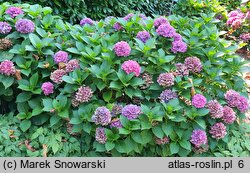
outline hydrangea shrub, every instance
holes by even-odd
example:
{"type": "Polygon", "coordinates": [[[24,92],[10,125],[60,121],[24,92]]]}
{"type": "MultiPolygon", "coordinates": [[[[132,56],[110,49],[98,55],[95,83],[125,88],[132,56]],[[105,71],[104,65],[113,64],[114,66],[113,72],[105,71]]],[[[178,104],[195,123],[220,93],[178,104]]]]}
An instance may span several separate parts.
{"type": "Polygon", "coordinates": [[[203,14],[203,18],[191,18],[176,16],[159,16],[154,19],[138,14],[129,14],[122,18],[109,17],[109,19],[94,21],[85,17],[79,24],[72,25],[64,22],[57,16],[53,16],[50,8],[43,8],[37,5],[31,6],[26,4],[18,7],[24,12],[12,17],[5,11],[12,5],[6,3],[1,5],[1,21],[9,24],[12,29],[9,33],[1,34],[1,40],[8,39],[13,43],[6,49],[1,49],[0,81],[0,95],[9,105],[11,109],[16,109],[16,115],[21,121],[20,126],[23,131],[27,131],[32,125],[39,125],[48,124],[55,126],[71,125],[73,133],[81,134],[79,138],[82,142],[84,154],[88,156],[188,156],[199,154],[212,156],[217,152],[221,153],[228,148],[227,143],[234,134],[230,131],[239,129],[239,124],[235,121],[241,122],[248,108],[248,98],[241,73],[243,60],[234,53],[237,48],[234,44],[221,38],[212,15],[203,14]]]}

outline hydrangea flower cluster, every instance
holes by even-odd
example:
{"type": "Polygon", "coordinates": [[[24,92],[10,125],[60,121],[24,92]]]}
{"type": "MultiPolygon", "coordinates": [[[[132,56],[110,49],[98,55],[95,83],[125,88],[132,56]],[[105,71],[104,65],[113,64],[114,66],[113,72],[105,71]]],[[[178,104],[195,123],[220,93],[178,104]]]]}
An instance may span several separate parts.
{"type": "Polygon", "coordinates": [[[121,42],[117,42],[114,46],[114,50],[117,56],[121,57],[122,56],[126,57],[130,55],[131,49],[128,43],[124,41],[119,41],[121,42]]]}
{"type": "Polygon", "coordinates": [[[6,22],[0,22],[0,34],[7,34],[11,32],[12,28],[13,27],[9,26],[11,25],[6,22]]]}
{"type": "Polygon", "coordinates": [[[160,25],[165,24],[169,24],[168,20],[164,17],[162,16],[154,20],[154,27],[158,28],[160,25]]]}
{"type": "Polygon", "coordinates": [[[146,43],[147,40],[151,38],[150,33],[146,31],[139,31],[137,34],[136,38],[137,38],[143,42],[144,43],[146,43]]]}
{"type": "Polygon", "coordinates": [[[149,73],[145,72],[142,74],[141,73],[141,77],[144,82],[144,84],[140,86],[140,89],[146,89],[150,87],[150,85],[154,83],[153,80],[152,74],[151,76],[149,73]]]}
{"type": "Polygon", "coordinates": [[[232,124],[236,119],[236,114],[233,109],[227,106],[224,106],[223,109],[223,118],[222,116],[223,121],[227,124],[232,124]]]}
{"type": "Polygon", "coordinates": [[[135,61],[133,60],[129,60],[127,61],[126,61],[122,64],[121,69],[122,67],[122,71],[123,69],[127,74],[134,73],[137,78],[140,74],[141,69],[140,65],[135,61]]]}
{"type": "Polygon", "coordinates": [[[93,25],[94,23],[92,19],[88,18],[84,18],[80,21],[80,25],[83,26],[87,24],[89,25],[93,25]]]}
{"type": "Polygon", "coordinates": [[[131,105],[126,105],[122,110],[122,115],[126,117],[130,120],[136,119],[142,112],[141,111],[141,107],[136,105],[130,104],[131,105]]]}
{"type": "Polygon", "coordinates": [[[195,94],[192,98],[192,105],[197,108],[201,108],[205,107],[206,103],[206,99],[203,95],[199,94],[195,94]]]}
{"type": "Polygon", "coordinates": [[[90,87],[86,86],[86,87],[81,86],[76,93],[75,98],[78,102],[82,103],[87,102],[92,98],[93,94],[93,93],[90,87]]]}
{"type": "Polygon", "coordinates": [[[177,63],[176,65],[175,63],[176,71],[176,75],[184,77],[182,76],[188,76],[189,75],[189,71],[187,66],[186,65],[181,63],[177,63]]]}
{"type": "Polygon", "coordinates": [[[197,129],[198,130],[193,130],[191,137],[191,138],[190,142],[196,146],[194,147],[200,147],[201,145],[205,145],[207,142],[207,136],[205,131],[197,129]]]}
{"type": "Polygon", "coordinates": [[[119,118],[115,118],[111,121],[110,126],[112,128],[122,128],[123,127],[119,118]]]}
{"type": "Polygon", "coordinates": [[[174,85],[174,75],[171,73],[161,73],[158,78],[157,80],[158,84],[164,87],[168,87],[174,85]]]}
{"type": "Polygon", "coordinates": [[[243,13],[239,10],[234,10],[236,11],[231,11],[228,15],[228,19],[226,23],[227,25],[232,27],[234,29],[238,29],[241,25],[245,17],[244,13],[243,13]]]}
{"type": "Polygon", "coordinates": [[[50,78],[53,82],[59,84],[63,82],[62,78],[65,74],[66,76],[66,71],[62,69],[59,69],[55,70],[55,71],[51,73],[50,78]]]}
{"type": "Polygon", "coordinates": [[[212,100],[208,102],[207,107],[209,110],[209,112],[211,116],[213,119],[218,118],[222,118],[223,114],[223,108],[220,103],[216,100],[212,100]]]}
{"type": "Polygon", "coordinates": [[[158,145],[164,145],[169,143],[170,141],[171,140],[167,137],[160,138],[156,137],[155,138],[155,143],[158,145]]]}
{"type": "Polygon", "coordinates": [[[116,117],[114,116],[118,115],[122,113],[123,106],[119,104],[115,104],[112,108],[111,113],[112,117],[116,117]]]}
{"type": "Polygon", "coordinates": [[[244,41],[249,41],[250,39],[250,33],[242,33],[239,38],[244,41]]]}
{"type": "Polygon", "coordinates": [[[223,123],[219,122],[220,123],[216,123],[212,126],[211,127],[211,128],[209,132],[212,136],[213,138],[220,139],[224,138],[226,135],[227,134],[226,127],[223,123]]]}
{"type": "Polygon", "coordinates": [[[106,107],[102,106],[103,107],[98,107],[95,111],[94,115],[92,117],[93,123],[94,121],[96,125],[108,125],[110,123],[111,119],[111,114],[110,112],[106,107]]]}
{"type": "Polygon", "coordinates": [[[11,16],[11,18],[14,18],[19,15],[24,13],[21,8],[15,7],[9,7],[6,11],[5,13],[11,16]]]}
{"type": "Polygon", "coordinates": [[[173,38],[175,36],[176,32],[174,28],[169,24],[163,24],[159,26],[156,30],[157,34],[161,36],[169,38],[173,38]]]}
{"type": "Polygon", "coordinates": [[[172,46],[171,51],[174,53],[179,53],[177,52],[185,53],[187,51],[187,47],[186,43],[181,40],[177,41],[173,41],[172,43],[172,46]]]}
{"type": "Polygon", "coordinates": [[[16,22],[15,26],[16,30],[21,33],[26,34],[34,32],[35,28],[35,27],[34,23],[30,20],[26,19],[20,19],[16,22]]]}
{"type": "Polygon", "coordinates": [[[4,60],[4,61],[0,63],[0,74],[2,74],[8,76],[14,75],[16,71],[15,67],[12,61],[8,60],[4,60]]]}
{"type": "Polygon", "coordinates": [[[54,91],[54,85],[50,82],[46,82],[42,84],[41,88],[44,94],[45,95],[49,95],[53,93],[54,91]]]}
{"type": "Polygon", "coordinates": [[[244,97],[242,96],[240,96],[238,100],[238,102],[236,106],[238,110],[242,113],[244,113],[248,110],[249,106],[248,100],[244,97]]]}
{"type": "Polygon", "coordinates": [[[69,61],[66,65],[66,72],[69,72],[67,73],[74,71],[75,69],[79,69],[80,67],[79,60],[75,59],[73,59],[69,61]]]}
{"type": "Polygon", "coordinates": [[[125,29],[121,26],[121,24],[117,22],[116,22],[113,26],[113,28],[117,31],[125,29]]]}
{"type": "Polygon", "coordinates": [[[133,17],[134,15],[135,14],[131,13],[129,14],[124,17],[122,18],[127,21],[133,17]]]}
{"type": "Polygon", "coordinates": [[[105,144],[107,140],[107,138],[105,132],[105,128],[99,127],[96,129],[95,137],[96,141],[102,144],[105,144]]]}
{"type": "Polygon", "coordinates": [[[174,92],[168,89],[167,89],[163,91],[160,95],[159,99],[163,102],[167,103],[172,99],[173,99],[177,98],[177,94],[174,92]]]}
{"type": "Polygon", "coordinates": [[[247,111],[249,107],[249,105],[248,101],[245,97],[241,96],[240,95],[239,93],[231,89],[227,91],[224,95],[226,100],[229,107],[237,107],[238,110],[243,113],[247,111]]]}
{"type": "Polygon", "coordinates": [[[202,69],[202,64],[199,58],[195,57],[187,57],[185,60],[184,64],[185,64],[189,71],[193,72],[194,73],[200,73],[202,69]]]}
{"type": "Polygon", "coordinates": [[[68,61],[68,53],[64,51],[57,51],[59,52],[55,53],[54,57],[53,57],[56,64],[63,62],[63,63],[67,63],[68,61]]]}

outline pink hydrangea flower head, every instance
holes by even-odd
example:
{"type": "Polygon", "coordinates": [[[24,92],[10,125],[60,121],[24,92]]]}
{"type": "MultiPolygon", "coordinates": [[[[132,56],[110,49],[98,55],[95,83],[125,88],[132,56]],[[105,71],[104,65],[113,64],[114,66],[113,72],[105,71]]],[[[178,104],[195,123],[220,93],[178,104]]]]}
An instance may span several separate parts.
{"type": "Polygon", "coordinates": [[[105,132],[105,128],[99,127],[96,129],[95,137],[96,141],[102,144],[105,144],[107,140],[107,138],[105,132]]]}
{"type": "Polygon", "coordinates": [[[179,53],[177,52],[185,53],[187,50],[187,46],[185,42],[181,41],[174,41],[173,40],[172,45],[171,51],[174,53],[179,53]]]}
{"type": "Polygon", "coordinates": [[[156,28],[163,24],[169,24],[168,20],[164,17],[162,16],[160,17],[155,19],[154,22],[154,27],[156,27],[156,28]]]}
{"type": "Polygon", "coordinates": [[[69,61],[66,65],[66,72],[71,72],[75,70],[75,69],[79,69],[80,67],[79,60],[75,59],[73,59],[69,61]]]}
{"type": "Polygon", "coordinates": [[[114,46],[114,50],[117,56],[122,57],[122,56],[126,57],[130,55],[131,49],[128,43],[124,41],[119,41],[121,42],[117,42],[114,46]]]}
{"type": "Polygon", "coordinates": [[[223,123],[219,122],[220,123],[216,123],[212,126],[211,127],[209,132],[212,136],[213,138],[220,139],[224,138],[226,135],[227,134],[226,127],[223,123]]]}
{"type": "Polygon", "coordinates": [[[144,31],[139,31],[137,34],[136,38],[137,38],[143,42],[143,43],[147,43],[145,42],[152,37],[150,35],[149,32],[145,31],[144,31]]]}
{"type": "Polygon", "coordinates": [[[241,19],[237,19],[232,22],[232,27],[233,29],[237,29],[240,28],[242,22],[241,19]]]}
{"type": "Polygon", "coordinates": [[[26,19],[20,19],[16,22],[15,26],[16,30],[21,33],[26,34],[34,32],[35,28],[35,24],[30,20],[26,19]]]}
{"type": "Polygon", "coordinates": [[[236,106],[238,110],[242,113],[244,113],[248,110],[249,106],[248,99],[242,96],[239,97],[239,98],[236,106]]]}
{"type": "Polygon", "coordinates": [[[12,61],[8,60],[4,60],[4,61],[0,63],[0,73],[4,75],[9,76],[14,75],[16,71],[15,67],[12,61]]]}
{"type": "Polygon", "coordinates": [[[182,41],[182,37],[179,33],[176,33],[173,35],[174,41],[182,41]]]}
{"type": "Polygon", "coordinates": [[[5,13],[11,16],[11,18],[14,18],[19,15],[24,13],[21,8],[17,7],[9,7],[6,11],[5,13]]]}
{"type": "Polygon", "coordinates": [[[62,69],[59,69],[55,70],[55,71],[51,73],[50,78],[52,81],[58,84],[62,83],[63,82],[62,78],[65,74],[66,76],[66,71],[62,69]]]}
{"type": "Polygon", "coordinates": [[[240,95],[239,93],[231,89],[227,91],[224,95],[225,99],[226,99],[227,103],[230,107],[236,107],[238,104],[238,102],[240,95]]]}
{"type": "Polygon", "coordinates": [[[163,24],[159,26],[156,30],[157,34],[164,37],[173,38],[175,36],[176,32],[174,28],[169,24],[163,24]]]}
{"type": "Polygon", "coordinates": [[[203,95],[199,94],[195,94],[192,98],[192,105],[197,108],[201,108],[205,107],[206,103],[206,99],[203,95]]]}
{"type": "Polygon", "coordinates": [[[209,110],[210,115],[213,119],[218,118],[222,118],[223,114],[223,108],[220,103],[216,100],[212,100],[208,102],[207,107],[209,110]]]}
{"type": "Polygon", "coordinates": [[[136,105],[131,104],[129,105],[125,105],[127,106],[123,107],[122,111],[122,115],[126,117],[130,120],[135,119],[142,113],[141,111],[141,107],[136,105]]]}
{"type": "Polygon", "coordinates": [[[113,26],[113,28],[117,31],[123,30],[124,29],[121,25],[120,23],[116,22],[113,26]]]}
{"type": "Polygon", "coordinates": [[[187,57],[185,60],[184,64],[187,66],[188,70],[194,73],[200,73],[203,67],[201,62],[199,58],[195,57],[187,57]]]}
{"type": "Polygon", "coordinates": [[[140,65],[135,61],[133,60],[130,60],[126,61],[122,64],[121,69],[122,67],[122,71],[123,69],[127,74],[134,73],[134,74],[137,78],[140,74],[141,69],[140,65]]]}
{"type": "Polygon", "coordinates": [[[9,26],[11,25],[6,22],[0,22],[0,34],[7,34],[11,32],[12,28],[13,27],[9,26]]]}
{"type": "Polygon", "coordinates": [[[55,53],[54,57],[53,57],[56,64],[61,63],[59,62],[67,63],[68,61],[68,53],[64,51],[57,51],[59,52],[55,53]]]}
{"type": "Polygon", "coordinates": [[[93,123],[94,121],[96,125],[108,125],[111,121],[111,114],[110,112],[106,107],[102,106],[103,107],[98,107],[95,111],[94,115],[92,117],[93,123]]]}
{"type": "Polygon", "coordinates": [[[227,124],[232,124],[236,119],[236,114],[233,109],[228,106],[224,106],[223,109],[223,118],[222,116],[223,121],[227,124]]]}
{"type": "Polygon", "coordinates": [[[77,101],[81,103],[88,102],[89,102],[93,95],[93,93],[90,87],[86,86],[86,87],[81,86],[76,93],[76,96],[75,97],[77,101]]]}
{"type": "Polygon", "coordinates": [[[89,25],[93,25],[94,23],[92,19],[88,18],[84,18],[80,21],[80,25],[83,26],[87,24],[89,25]]]}
{"type": "Polygon", "coordinates": [[[205,145],[207,142],[207,137],[206,132],[202,130],[196,129],[197,130],[193,130],[191,137],[191,138],[190,142],[196,146],[194,147],[200,147],[201,145],[205,145]]]}
{"type": "Polygon", "coordinates": [[[41,88],[44,94],[45,95],[49,95],[53,93],[54,91],[54,85],[50,82],[46,82],[42,84],[41,88]]]}
{"type": "Polygon", "coordinates": [[[158,84],[164,87],[168,87],[174,85],[174,75],[171,73],[161,73],[157,79],[158,84]]]}

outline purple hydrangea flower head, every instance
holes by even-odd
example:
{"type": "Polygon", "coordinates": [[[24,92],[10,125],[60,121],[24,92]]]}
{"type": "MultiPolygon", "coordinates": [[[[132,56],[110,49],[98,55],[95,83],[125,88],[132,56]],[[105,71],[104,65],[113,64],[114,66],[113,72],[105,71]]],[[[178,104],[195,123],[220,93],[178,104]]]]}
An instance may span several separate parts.
{"type": "Polygon", "coordinates": [[[130,19],[135,15],[132,13],[129,14],[124,17],[123,18],[123,19],[128,21],[130,19]]]}
{"type": "Polygon", "coordinates": [[[71,72],[75,70],[75,69],[79,69],[80,67],[79,60],[75,59],[73,59],[69,61],[66,65],[66,72],[71,72]]]}
{"type": "Polygon", "coordinates": [[[176,33],[175,33],[173,37],[174,39],[174,41],[182,41],[182,36],[180,34],[176,33]]]}
{"type": "Polygon", "coordinates": [[[217,100],[212,100],[208,102],[207,107],[209,110],[210,114],[213,119],[218,118],[222,118],[223,114],[223,108],[217,100]]]}
{"type": "Polygon", "coordinates": [[[211,134],[213,138],[220,139],[225,137],[227,133],[226,128],[226,127],[223,123],[219,122],[220,123],[216,123],[212,126],[211,127],[210,131],[208,132],[211,134]]]}
{"type": "Polygon", "coordinates": [[[96,125],[108,125],[110,123],[111,119],[111,114],[110,112],[106,107],[102,106],[103,107],[98,107],[95,111],[94,115],[92,117],[93,123],[94,121],[96,125]]]}
{"type": "Polygon", "coordinates": [[[111,122],[110,127],[113,128],[122,128],[123,127],[119,118],[114,118],[111,122]]]}
{"type": "Polygon", "coordinates": [[[117,22],[116,22],[113,26],[113,28],[117,31],[125,29],[121,26],[121,24],[117,22]]]}
{"type": "Polygon", "coordinates": [[[164,145],[169,143],[170,139],[167,137],[160,138],[156,137],[155,138],[155,143],[158,145],[164,145]]]}
{"type": "Polygon", "coordinates": [[[233,10],[235,11],[231,11],[228,15],[229,19],[230,17],[234,17],[238,16],[239,11],[237,10],[233,10]]]}
{"type": "Polygon", "coordinates": [[[193,130],[191,137],[191,138],[190,142],[196,146],[194,147],[200,147],[201,145],[205,145],[207,142],[207,137],[206,132],[202,130],[196,129],[197,130],[193,130]]]}
{"type": "Polygon", "coordinates": [[[167,89],[163,91],[160,95],[159,99],[163,102],[167,103],[172,99],[173,99],[177,98],[177,94],[174,92],[170,90],[167,89]]]}
{"type": "Polygon", "coordinates": [[[128,43],[124,41],[119,41],[121,42],[117,42],[114,46],[114,50],[117,56],[121,57],[122,56],[126,57],[130,55],[131,49],[128,43]]]}
{"type": "Polygon", "coordinates": [[[137,78],[140,74],[141,69],[140,65],[135,61],[133,60],[130,60],[126,61],[122,64],[121,69],[122,67],[122,71],[123,69],[127,74],[134,73],[134,74],[137,78]]]}
{"type": "Polygon", "coordinates": [[[200,73],[202,69],[202,64],[199,58],[195,57],[187,57],[185,60],[184,64],[187,66],[188,70],[194,73],[200,73]]]}
{"type": "Polygon", "coordinates": [[[50,82],[46,82],[42,84],[41,88],[44,94],[45,95],[49,95],[53,93],[54,91],[54,85],[50,82]]]}
{"type": "Polygon", "coordinates": [[[223,121],[227,124],[232,124],[236,119],[236,114],[233,109],[228,106],[224,106],[223,109],[223,118],[222,116],[223,121]]]}
{"type": "Polygon", "coordinates": [[[243,33],[240,35],[240,39],[244,41],[249,41],[250,39],[250,33],[243,33]]]}
{"type": "Polygon", "coordinates": [[[21,33],[26,34],[34,32],[35,28],[35,27],[34,23],[30,20],[26,19],[20,19],[16,22],[15,26],[17,31],[21,33]]]}
{"type": "Polygon", "coordinates": [[[154,25],[156,28],[163,24],[169,24],[168,20],[164,17],[162,16],[154,20],[154,25]]]}
{"type": "Polygon", "coordinates": [[[76,93],[75,97],[77,101],[81,103],[88,102],[89,102],[93,95],[93,93],[90,87],[86,86],[86,87],[81,86],[76,93]]]}
{"type": "Polygon", "coordinates": [[[66,76],[66,71],[62,69],[59,69],[55,70],[55,71],[51,73],[50,78],[52,81],[58,84],[62,83],[63,82],[62,78],[65,74],[66,76]]]}
{"type": "Polygon", "coordinates": [[[4,61],[0,63],[0,74],[6,75],[7,76],[14,75],[16,71],[15,67],[12,61],[8,60],[4,60],[4,61]]]}
{"type": "Polygon", "coordinates": [[[172,45],[171,51],[174,53],[181,52],[181,53],[185,53],[187,50],[187,46],[185,42],[181,41],[174,41],[173,40],[172,45]]]}
{"type": "Polygon", "coordinates": [[[169,24],[163,24],[159,26],[156,30],[157,34],[164,37],[173,38],[175,36],[176,32],[174,28],[169,24]]]}
{"type": "Polygon", "coordinates": [[[11,32],[12,28],[7,22],[0,22],[0,33],[3,34],[7,34],[11,32]]]}
{"type": "Polygon", "coordinates": [[[87,24],[89,25],[93,25],[94,23],[92,19],[88,18],[84,18],[80,21],[80,25],[83,26],[87,24]]]}
{"type": "Polygon", "coordinates": [[[55,53],[54,57],[53,57],[56,64],[61,63],[59,62],[67,63],[68,61],[68,53],[64,51],[57,51],[59,52],[55,53]]]}
{"type": "Polygon", "coordinates": [[[115,104],[112,108],[111,113],[112,117],[116,117],[114,116],[118,115],[122,113],[123,106],[118,104],[115,104]]]}
{"type": "Polygon", "coordinates": [[[100,144],[105,144],[107,140],[107,138],[105,132],[105,128],[100,127],[99,126],[96,130],[95,138],[97,142],[102,143],[100,144]]]}
{"type": "Polygon", "coordinates": [[[171,73],[161,73],[157,79],[158,84],[164,87],[168,87],[174,85],[174,75],[171,73]]]}
{"type": "Polygon", "coordinates": [[[136,38],[137,38],[143,42],[146,43],[147,40],[151,38],[150,34],[148,33],[150,32],[144,31],[139,31],[137,34],[136,38]]]}
{"type": "Polygon", "coordinates": [[[240,95],[239,93],[231,89],[227,91],[224,95],[225,99],[226,99],[227,103],[230,107],[236,107],[238,104],[238,102],[240,95]]]}
{"type": "Polygon", "coordinates": [[[199,94],[195,94],[192,98],[192,105],[197,108],[201,108],[205,107],[206,103],[206,99],[203,95],[199,94]]]}
{"type": "Polygon", "coordinates": [[[179,76],[188,76],[189,75],[189,71],[186,65],[181,63],[177,63],[176,65],[175,63],[176,69],[176,74],[179,76]]]}
{"type": "Polygon", "coordinates": [[[126,105],[122,110],[122,115],[126,117],[130,120],[135,119],[142,113],[141,111],[141,107],[136,105],[130,104],[131,105],[126,105]]]}
{"type": "Polygon", "coordinates": [[[246,98],[242,96],[239,97],[239,98],[236,106],[238,110],[242,113],[245,113],[248,109],[249,108],[249,104],[247,98],[246,98]]]}
{"type": "Polygon", "coordinates": [[[21,8],[15,7],[9,7],[6,11],[5,13],[11,16],[11,18],[14,18],[19,15],[24,13],[21,8]]]}

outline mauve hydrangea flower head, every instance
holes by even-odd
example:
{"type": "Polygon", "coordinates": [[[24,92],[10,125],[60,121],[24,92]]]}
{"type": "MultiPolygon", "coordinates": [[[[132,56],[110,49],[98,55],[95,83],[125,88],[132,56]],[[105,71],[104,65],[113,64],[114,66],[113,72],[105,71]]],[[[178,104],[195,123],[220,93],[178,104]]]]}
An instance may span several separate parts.
{"type": "Polygon", "coordinates": [[[13,18],[19,15],[24,13],[21,8],[17,7],[9,7],[6,11],[5,13],[11,16],[11,18],[13,18]]]}
{"type": "Polygon", "coordinates": [[[0,22],[0,33],[3,34],[7,34],[11,32],[12,28],[13,27],[9,26],[11,25],[6,22],[0,22]]]}
{"type": "Polygon", "coordinates": [[[210,115],[213,119],[218,118],[222,118],[223,114],[223,108],[220,103],[216,100],[212,100],[208,102],[207,107],[209,110],[210,115]]]}
{"type": "Polygon", "coordinates": [[[64,51],[59,51],[53,55],[55,56],[53,57],[56,64],[61,63],[59,62],[67,63],[68,61],[68,53],[64,51]]]}
{"type": "Polygon", "coordinates": [[[87,87],[81,86],[76,93],[75,97],[77,101],[80,101],[78,102],[82,103],[90,101],[91,97],[92,99],[93,93],[90,87],[86,86],[87,87]]]}
{"type": "Polygon", "coordinates": [[[237,29],[240,28],[242,21],[241,19],[237,19],[233,21],[231,26],[232,26],[233,29],[237,29]]]}
{"type": "Polygon", "coordinates": [[[155,19],[154,21],[154,25],[156,28],[163,24],[169,24],[168,20],[164,17],[162,16],[160,17],[155,19]]]}
{"type": "Polygon", "coordinates": [[[85,17],[87,18],[83,18],[80,22],[80,25],[83,26],[87,24],[89,25],[93,25],[94,23],[92,19],[85,17]]]}
{"type": "Polygon", "coordinates": [[[181,63],[177,63],[176,65],[175,63],[176,69],[176,74],[179,76],[188,76],[189,75],[189,71],[186,65],[181,63]]]}
{"type": "Polygon", "coordinates": [[[123,30],[124,29],[119,22],[116,22],[113,26],[113,27],[116,31],[123,30]]]}
{"type": "Polygon", "coordinates": [[[223,121],[227,124],[232,124],[236,119],[236,114],[233,109],[228,106],[224,106],[223,109],[223,118],[222,116],[223,121]]]}
{"type": "Polygon", "coordinates": [[[50,82],[46,82],[42,84],[41,88],[44,94],[45,95],[49,95],[53,93],[54,91],[54,85],[50,82]]]}
{"type": "Polygon", "coordinates": [[[114,116],[118,115],[122,113],[123,106],[119,104],[115,104],[112,108],[111,113],[112,117],[116,117],[114,116]]]}
{"type": "Polygon", "coordinates": [[[107,138],[105,132],[105,128],[100,127],[99,126],[96,130],[95,138],[97,142],[102,143],[100,144],[105,144],[107,140],[107,138]]]}
{"type": "Polygon", "coordinates": [[[167,137],[160,138],[156,137],[153,139],[155,139],[155,143],[158,145],[164,145],[169,143],[170,141],[171,140],[167,137]]]}
{"type": "Polygon", "coordinates": [[[157,34],[164,37],[173,38],[176,33],[175,29],[169,24],[163,24],[159,26],[156,30],[157,34]]]}
{"type": "Polygon", "coordinates": [[[250,39],[250,33],[242,33],[239,38],[244,41],[249,41],[250,39]]]}
{"type": "Polygon", "coordinates": [[[141,69],[140,65],[135,61],[133,60],[130,60],[126,61],[122,64],[121,69],[122,67],[122,71],[123,69],[127,74],[134,73],[134,74],[137,78],[140,74],[141,69]]]}
{"type": "Polygon", "coordinates": [[[239,93],[231,89],[227,91],[224,95],[225,98],[227,103],[230,107],[236,107],[238,104],[238,102],[240,95],[239,93]]]}
{"type": "Polygon", "coordinates": [[[220,139],[225,137],[227,133],[226,128],[226,127],[223,123],[219,122],[220,123],[216,123],[212,126],[211,127],[210,131],[208,132],[211,134],[213,138],[220,139]]]}
{"type": "Polygon", "coordinates": [[[21,33],[26,34],[34,32],[35,28],[35,26],[33,22],[31,20],[27,19],[20,19],[16,22],[15,26],[16,30],[21,33]]]}
{"type": "Polygon", "coordinates": [[[201,108],[205,107],[206,103],[206,99],[203,95],[199,94],[195,94],[192,98],[192,105],[197,108],[201,108]]]}
{"type": "Polygon", "coordinates": [[[4,61],[0,63],[0,73],[7,76],[14,75],[16,71],[15,67],[12,61],[8,60],[4,60],[4,61]]]}
{"type": "Polygon", "coordinates": [[[172,42],[172,46],[171,50],[173,53],[182,52],[180,53],[185,53],[187,51],[187,47],[186,43],[180,40],[181,41],[174,41],[172,42]]]}
{"type": "Polygon", "coordinates": [[[236,106],[238,110],[242,113],[244,113],[248,110],[249,106],[248,99],[242,96],[241,95],[238,99],[237,105],[236,106]]]}
{"type": "Polygon", "coordinates": [[[111,114],[110,112],[106,107],[102,106],[103,107],[98,107],[95,111],[94,115],[92,117],[93,123],[94,121],[96,125],[108,125],[110,123],[111,119],[111,114]]]}
{"type": "Polygon", "coordinates": [[[137,34],[136,38],[137,38],[143,42],[143,43],[147,43],[145,42],[152,37],[150,35],[149,32],[145,31],[144,31],[139,31],[137,34]]]}
{"type": "Polygon", "coordinates": [[[173,99],[177,98],[177,94],[174,92],[168,89],[167,89],[163,91],[160,95],[159,99],[163,102],[167,103],[172,99],[173,99]]]}
{"type": "Polygon", "coordinates": [[[136,105],[131,104],[129,105],[125,105],[127,106],[123,107],[122,111],[122,115],[126,117],[130,120],[135,119],[142,113],[141,111],[141,107],[136,105]]]}
{"type": "Polygon", "coordinates": [[[135,15],[132,13],[129,14],[124,17],[123,18],[123,19],[128,21],[130,19],[135,15]]]}
{"type": "Polygon", "coordinates": [[[111,121],[110,126],[112,128],[122,128],[123,127],[119,118],[115,118],[111,121]]]}
{"type": "Polygon", "coordinates": [[[174,85],[174,75],[171,73],[161,73],[157,79],[158,84],[164,87],[168,87],[174,85]]]}
{"type": "Polygon", "coordinates": [[[234,17],[238,16],[239,11],[237,10],[233,10],[235,11],[232,11],[229,13],[228,14],[229,19],[230,17],[234,17]]]}
{"type": "Polygon", "coordinates": [[[202,130],[196,129],[197,130],[193,130],[191,137],[190,142],[196,146],[194,147],[200,147],[201,145],[205,145],[207,142],[207,137],[206,132],[202,130]]]}
{"type": "Polygon", "coordinates": [[[55,71],[51,73],[50,78],[52,81],[58,84],[62,83],[63,82],[62,78],[65,74],[66,76],[66,71],[62,69],[59,69],[55,70],[55,71]]]}
{"type": "Polygon", "coordinates": [[[114,46],[114,50],[117,56],[121,57],[122,56],[126,57],[130,55],[131,49],[128,43],[124,41],[119,41],[121,42],[117,42],[114,46]]]}
{"type": "Polygon", "coordinates": [[[175,33],[173,37],[174,39],[174,41],[182,41],[182,37],[179,33],[175,33]]]}
{"type": "Polygon", "coordinates": [[[200,73],[202,69],[202,67],[203,67],[201,62],[199,58],[195,57],[187,57],[185,60],[184,64],[187,66],[188,70],[194,73],[200,73]]]}
{"type": "Polygon", "coordinates": [[[73,59],[69,61],[66,65],[66,72],[71,72],[75,70],[75,69],[79,69],[80,67],[79,60],[75,59],[73,59]]]}

